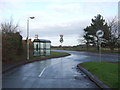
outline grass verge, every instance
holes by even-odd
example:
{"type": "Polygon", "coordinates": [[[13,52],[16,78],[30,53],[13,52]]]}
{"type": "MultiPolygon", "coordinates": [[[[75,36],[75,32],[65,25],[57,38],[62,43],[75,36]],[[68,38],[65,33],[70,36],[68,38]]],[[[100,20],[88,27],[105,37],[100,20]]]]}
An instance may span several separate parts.
{"type": "MultiPolygon", "coordinates": [[[[54,51],[54,49],[57,50],[64,50],[77,51],[82,51],[89,52],[98,53],[99,51],[95,48],[94,47],[92,48],[86,49],[88,48],[81,48],[77,47],[79,48],[75,47],[77,48],[52,48],[54,51]]],[[[103,53],[118,53],[119,49],[118,51],[118,48],[117,48],[112,51],[108,48],[102,48],[101,51],[103,53]]]]}
{"type": "Polygon", "coordinates": [[[52,58],[57,58],[67,56],[71,54],[67,53],[59,52],[51,51],[51,55],[49,56],[39,56],[35,57],[33,56],[29,58],[31,59],[27,60],[26,61],[26,56],[24,55],[17,57],[12,60],[10,60],[6,62],[2,62],[2,65],[11,64],[16,64],[23,63],[27,63],[37,61],[39,61],[52,58]]]}
{"type": "Polygon", "coordinates": [[[98,62],[84,62],[86,63],[81,63],[80,65],[85,68],[89,71],[94,75],[97,77],[107,85],[112,88],[118,88],[119,85],[118,80],[118,72],[120,72],[119,68],[118,70],[118,64],[120,63],[108,62],[100,62],[102,63],[98,62]]]}
{"type": "Polygon", "coordinates": [[[33,57],[29,60],[40,60],[52,58],[57,58],[66,56],[71,55],[69,53],[59,52],[51,51],[51,55],[49,56],[41,56],[37,57],[33,57]]]}

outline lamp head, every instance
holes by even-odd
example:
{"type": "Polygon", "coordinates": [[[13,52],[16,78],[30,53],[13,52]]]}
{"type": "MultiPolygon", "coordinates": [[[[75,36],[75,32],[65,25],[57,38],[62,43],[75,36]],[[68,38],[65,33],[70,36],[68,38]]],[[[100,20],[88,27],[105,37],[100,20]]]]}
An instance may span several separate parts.
{"type": "Polygon", "coordinates": [[[30,17],[30,19],[34,19],[36,17],[30,17]]]}

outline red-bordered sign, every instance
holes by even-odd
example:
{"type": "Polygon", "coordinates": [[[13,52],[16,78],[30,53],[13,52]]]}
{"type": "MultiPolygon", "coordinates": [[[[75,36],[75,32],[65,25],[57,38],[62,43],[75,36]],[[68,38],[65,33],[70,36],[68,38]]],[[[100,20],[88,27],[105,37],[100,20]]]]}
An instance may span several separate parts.
{"type": "Polygon", "coordinates": [[[63,38],[63,35],[60,35],[61,38],[63,38]]]}

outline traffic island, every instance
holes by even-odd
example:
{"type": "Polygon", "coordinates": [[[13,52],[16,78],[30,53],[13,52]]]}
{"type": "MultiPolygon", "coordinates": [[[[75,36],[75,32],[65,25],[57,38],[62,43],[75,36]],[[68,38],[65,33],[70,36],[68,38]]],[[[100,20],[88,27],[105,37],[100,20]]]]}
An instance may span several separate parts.
{"type": "Polygon", "coordinates": [[[118,82],[118,68],[117,70],[118,66],[119,65],[115,65],[118,63],[113,62],[115,63],[111,62],[100,62],[102,63],[98,62],[86,62],[84,63],[78,64],[77,67],[81,70],[94,82],[101,88],[116,89],[118,89],[118,85],[119,87],[118,82]]]}

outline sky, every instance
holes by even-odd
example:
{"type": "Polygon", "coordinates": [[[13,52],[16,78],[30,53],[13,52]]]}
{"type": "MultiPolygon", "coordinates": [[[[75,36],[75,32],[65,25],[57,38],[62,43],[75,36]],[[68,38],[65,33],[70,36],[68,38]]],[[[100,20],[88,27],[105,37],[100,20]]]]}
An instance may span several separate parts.
{"type": "Polygon", "coordinates": [[[64,35],[63,40],[64,40],[63,45],[66,46],[72,46],[80,44],[83,38],[84,31],[83,30],[85,27],[90,25],[92,17],[93,19],[97,14],[101,14],[104,18],[106,21],[110,20],[116,16],[118,15],[118,1],[120,0],[0,0],[0,23],[9,21],[12,19],[14,23],[15,24],[19,24],[19,28],[23,37],[23,39],[25,39],[27,35],[27,19],[32,16],[36,17],[34,18],[36,19],[29,19],[29,31],[30,29],[29,35],[30,33],[29,38],[35,39],[35,34],[38,34],[40,40],[41,39],[47,39],[51,40],[53,46],[59,46],[60,44],[59,39],[60,41],[60,36],[61,34],[64,35]]]}

